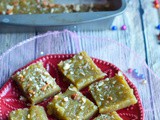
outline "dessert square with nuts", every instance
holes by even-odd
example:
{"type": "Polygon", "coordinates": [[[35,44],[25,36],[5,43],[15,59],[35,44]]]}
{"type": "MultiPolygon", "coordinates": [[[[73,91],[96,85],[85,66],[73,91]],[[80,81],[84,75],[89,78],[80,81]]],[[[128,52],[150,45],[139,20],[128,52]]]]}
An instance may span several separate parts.
{"type": "Polygon", "coordinates": [[[52,96],[60,91],[60,87],[56,84],[55,80],[56,79],[51,77],[51,76],[46,70],[43,66],[43,63],[39,62],[40,63],[36,63],[32,64],[26,68],[18,72],[11,77],[17,82],[17,83],[21,89],[24,93],[25,95],[32,104],[35,104],[40,102],[44,100],[44,99],[49,97],[52,96]]]}
{"type": "Polygon", "coordinates": [[[64,61],[61,61],[58,65],[58,66],[60,70],[63,74],[63,75],[67,77],[69,81],[73,84],[79,89],[81,89],[87,86],[97,80],[101,78],[104,78],[105,74],[99,69],[101,68],[98,68],[91,58],[85,53],[87,52],[82,52],[76,55],[72,58],[64,61]]]}
{"type": "Polygon", "coordinates": [[[29,111],[29,109],[27,108],[23,109],[20,109],[10,112],[9,117],[8,119],[11,120],[27,120],[28,115],[29,111]]]}
{"type": "Polygon", "coordinates": [[[96,102],[99,108],[99,112],[102,113],[106,113],[114,111],[127,107],[136,103],[137,103],[137,101],[133,93],[133,89],[130,88],[125,79],[123,75],[121,74],[117,74],[112,78],[108,78],[99,82],[93,83],[93,84],[89,86],[89,89],[92,95],[92,96],[96,102]]]}
{"type": "Polygon", "coordinates": [[[35,105],[37,106],[31,106],[29,110],[29,115],[28,113],[29,116],[27,117],[31,118],[28,120],[48,120],[47,114],[46,113],[43,107],[41,106],[35,105]]]}
{"type": "Polygon", "coordinates": [[[39,105],[35,106],[31,106],[28,110],[28,108],[20,109],[13,111],[9,114],[9,120],[48,120],[46,113],[43,107],[41,106],[37,106],[39,105]]]}
{"type": "Polygon", "coordinates": [[[48,109],[48,114],[52,114],[59,118],[57,119],[64,120],[86,120],[92,117],[98,110],[96,105],[84,96],[77,90],[77,88],[72,85],[62,94],[63,93],[61,93],[55,96],[54,96],[53,100],[49,103],[47,107],[48,109]]]}
{"type": "Polygon", "coordinates": [[[123,119],[119,116],[117,112],[112,112],[110,113],[102,114],[95,118],[93,119],[96,120],[121,120],[123,119]]]}

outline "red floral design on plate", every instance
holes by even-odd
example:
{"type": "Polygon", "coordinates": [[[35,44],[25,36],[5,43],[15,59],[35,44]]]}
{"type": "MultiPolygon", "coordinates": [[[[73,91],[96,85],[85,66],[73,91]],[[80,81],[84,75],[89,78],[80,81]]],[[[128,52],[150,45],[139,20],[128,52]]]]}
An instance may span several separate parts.
{"type": "MultiPolygon", "coordinates": [[[[19,99],[22,94],[19,90],[18,87],[12,79],[9,79],[6,83],[0,90],[0,120],[7,120],[9,112],[13,110],[15,110],[19,108],[24,108],[29,106],[26,105],[30,102],[26,101],[23,101],[19,99]]],[[[49,73],[50,73],[52,77],[56,78],[56,81],[58,85],[62,88],[62,92],[64,92],[67,88],[69,85],[70,84],[66,82],[63,76],[58,70],[57,65],[61,60],[65,60],[72,57],[74,55],[70,54],[68,55],[64,54],[58,55],[59,54],[55,55],[50,55],[44,56],[34,61],[33,61],[24,67],[20,69],[18,70],[20,70],[26,67],[31,64],[36,62],[41,61],[44,63],[44,66],[49,73]]],[[[119,115],[125,120],[143,120],[144,118],[143,108],[139,97],[138,92],[135,86],[126,78],[127,81],[129,85],[134,91],[134,93],[138,101],[138,103],[134,105],[124,109],[118,111],[119,115]]],[[[97,59],[93,59],[95,63],[103,72],[107,73],[109,77],[113,77],[118,71],[120,71],[117,67],[110,63],[97,59]]],[[[91,100],[93,100],[93,99],[88,91],[88,87],[80,91],[91,100]]],[[[39,105],[46,107],[47,103],[53,98],[48,98],[48,99],[40,103],[39,105]]],[[[53,116],[48,116],[49,118],[49,120],[56,120],[56,118],[51,117],[53,116]]]]}

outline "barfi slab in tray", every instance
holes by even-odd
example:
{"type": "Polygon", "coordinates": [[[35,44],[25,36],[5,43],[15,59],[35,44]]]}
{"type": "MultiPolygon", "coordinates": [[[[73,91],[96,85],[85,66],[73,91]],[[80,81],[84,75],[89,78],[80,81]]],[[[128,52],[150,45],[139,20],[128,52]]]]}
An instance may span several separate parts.
{"type": "MultiPolygon", "coordinates": [[[[109,6],[112,6],[106,8],[101,6],[101,5],[96,7],[95,9],[90,12],[90,8],[89,8],[85,6],[80,2],[78,5],[81,5],[83,9],[82,8],[82,11],[80,6],[77,7],[76,5],[74,6],[69,7],[70,9],[65,12],[66,8],[63,8],[64,10],[61,8],[59,12],[54,12],[56,13],[52,12],[57,10],[58,9],[53,10],[47,7],[45,12],[40,10],[35,10],[31,9],[30,11],[37,14],[26,14],[6,15],[6,11],[4,12],[5,14],[1,14],[0,17],[0,28],[1,26],[0,32],[30,32],[37,31],[42,32],[40,31],[55,30],[61,30],[65,29],[76,30],[104,30],[109,28],[115,16],[119,15],[120,14],[125,10],[126,6],[126,1],[124,0],[107,0],[107,5],[109,1],[109,6]]],[[[91,3],[96,0],[90,0],[91,3]]],[[[58,5],[63,6],[63,3],[58,5]]],[[[74,1],[73,0],[73,5],[74,5],[74,1]]],[[[104,1],[106,0],[101,0],[104,1]]]]}

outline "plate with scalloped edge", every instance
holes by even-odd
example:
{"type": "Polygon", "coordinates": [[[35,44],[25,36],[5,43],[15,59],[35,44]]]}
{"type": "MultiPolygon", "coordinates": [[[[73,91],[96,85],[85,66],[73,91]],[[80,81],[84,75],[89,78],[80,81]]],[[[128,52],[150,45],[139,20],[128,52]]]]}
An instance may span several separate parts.
{"type": "MultiPolygon", "coordinates": [[[[24,108],[29,107],[29,103],[30,102],[21,100],[20,97],[23,96],[22,92],[20,91],[19,90],[14,81],[10,78],[4,85],[0,90],[0,120],[7,120],[8,118],[9,113],[14,110],[21,108],[24,108]]],[[[58,70],[57,64],[61,61],[64,60],[68,59],[74,56],[72,55],[74,54],[55,54],[53,55],[47,55],[39,58],[31,62],[22,68],[21,68],[14,72],[16,72],[28,66],[33,63],[39,62],[41,61],[46,69],[50,74],[52,77],[56,78],[57,85],[58,84],[61,88],[63,93],[66,90],[69,85],[70,84],[65,81],[62,80],[64,80],[63,76],[58,70]]],[[[130,87],[134,90],[134,94],[136,97],[138,102],[136,104],[126,108],[117,111],[120,116],[121,116],[123,120],[144,120],[144,113],[141,101],[137,90],[133,83],[124,75],[126,80],[130,87]]],[[[99,59],[93,58],[92,58],[95,64],[105,73],[106,73],[106,77],[112,77],[121,70],[114,65],[110,63],[99,59]]],[[[92,101],[93,99],[90,94],[87,87],[80,91],[88,98],[92,101]]],[[[52,97],[51,97],[46,100],[40,103],[38,104],[44,107],[46,111],[46,106],[48,102],[52,100],[52,97]]],[[[52,116],[48,116],[49,120],[58,120],[52,116]]],[[[91,119],[98,115],[98,114],[94,116],[91,119]]]]}

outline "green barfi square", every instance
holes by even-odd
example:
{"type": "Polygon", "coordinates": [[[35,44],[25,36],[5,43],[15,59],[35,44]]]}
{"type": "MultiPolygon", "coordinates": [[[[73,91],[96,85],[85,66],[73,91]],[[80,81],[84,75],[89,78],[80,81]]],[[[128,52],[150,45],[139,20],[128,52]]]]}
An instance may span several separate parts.
{"type": "Polygon", "coordinates": [[[99,112],[101,113],[105,113],[114,111],[127,107],[136,103],[137,103],[137,101],[133,93],[133,89],[130,88],[125,79],[120,72],[114,77],[109,79],[108,77],[106,80],[105,80],[98,82],[95,83],[89,86],[90,91],[99,108],[99,112]]]}
{"type": "Polygon", "coordinates": [[[9,116],[9,120],[27,120],[28,115],[29,111],[29,109],[27,108],[23,109],[20,109],[10,112],[9,116]]]}
{"type": "Polygon", "coordinates": [[[9,120],[48,120],[46,113],[43,107],[41,106],[37,106],[39,105],[35,106],[31,106],[28,110],[28,108],[20,109],[13,111],[9,114],[9,120]]]}
{"type": "Polygon", "coordinates": [[[31,106],[29,110],[28,120],[48,120],[47,115],[43,107],[41,106],[31,106]]]}
{"type": "Polygon", "coordinates": [[[52,78],[48,72],[45,69],[42,62],[38,62],[38,63],[31,64],[31,65],[24,69],[18,72],[14,75],[13,74],[13,78],[17,83],[21,89],[24,93],[25,95],[32,104],[35,104],[40,102],[44,100],[44,99],[49,97],[52,96],[60,91],[60,87],[56,84],[55,79],[56,78],[52,78]]]}
{"type": "Polygon", "coordinates": [[[102,114],[97,117],[93,119],[95,120],[124,120],[116,113],[118,112],[110,112],[112,113],[102,114]]]}
{"type": "Polygon", "coordinates": [[[58,65],[58,66],[60,70],[64,75],[65,76],[67,77],[69,81],[73,84],[79,89],[81,89],[87,86],[97,80],[104,77],[105,75],[96,65],[93,61],[85,52],[82,52],[76,55],[72,58],[64,61],[61,61],[58,65]]]}
{"type": "Polygon", "coordinates": [[[49,103],[47,107],[48,109],[48,114],[52,114],[56,116],[58,119],[63,120],[88,120],[90,118],[98,111],[97,106],[84,96],[77,90],[77,88],[72,85],[71,85],[67,90],[66,92],[62,94],[62,93],[55,96],[54,95],[54,99],[49,103]]]}

